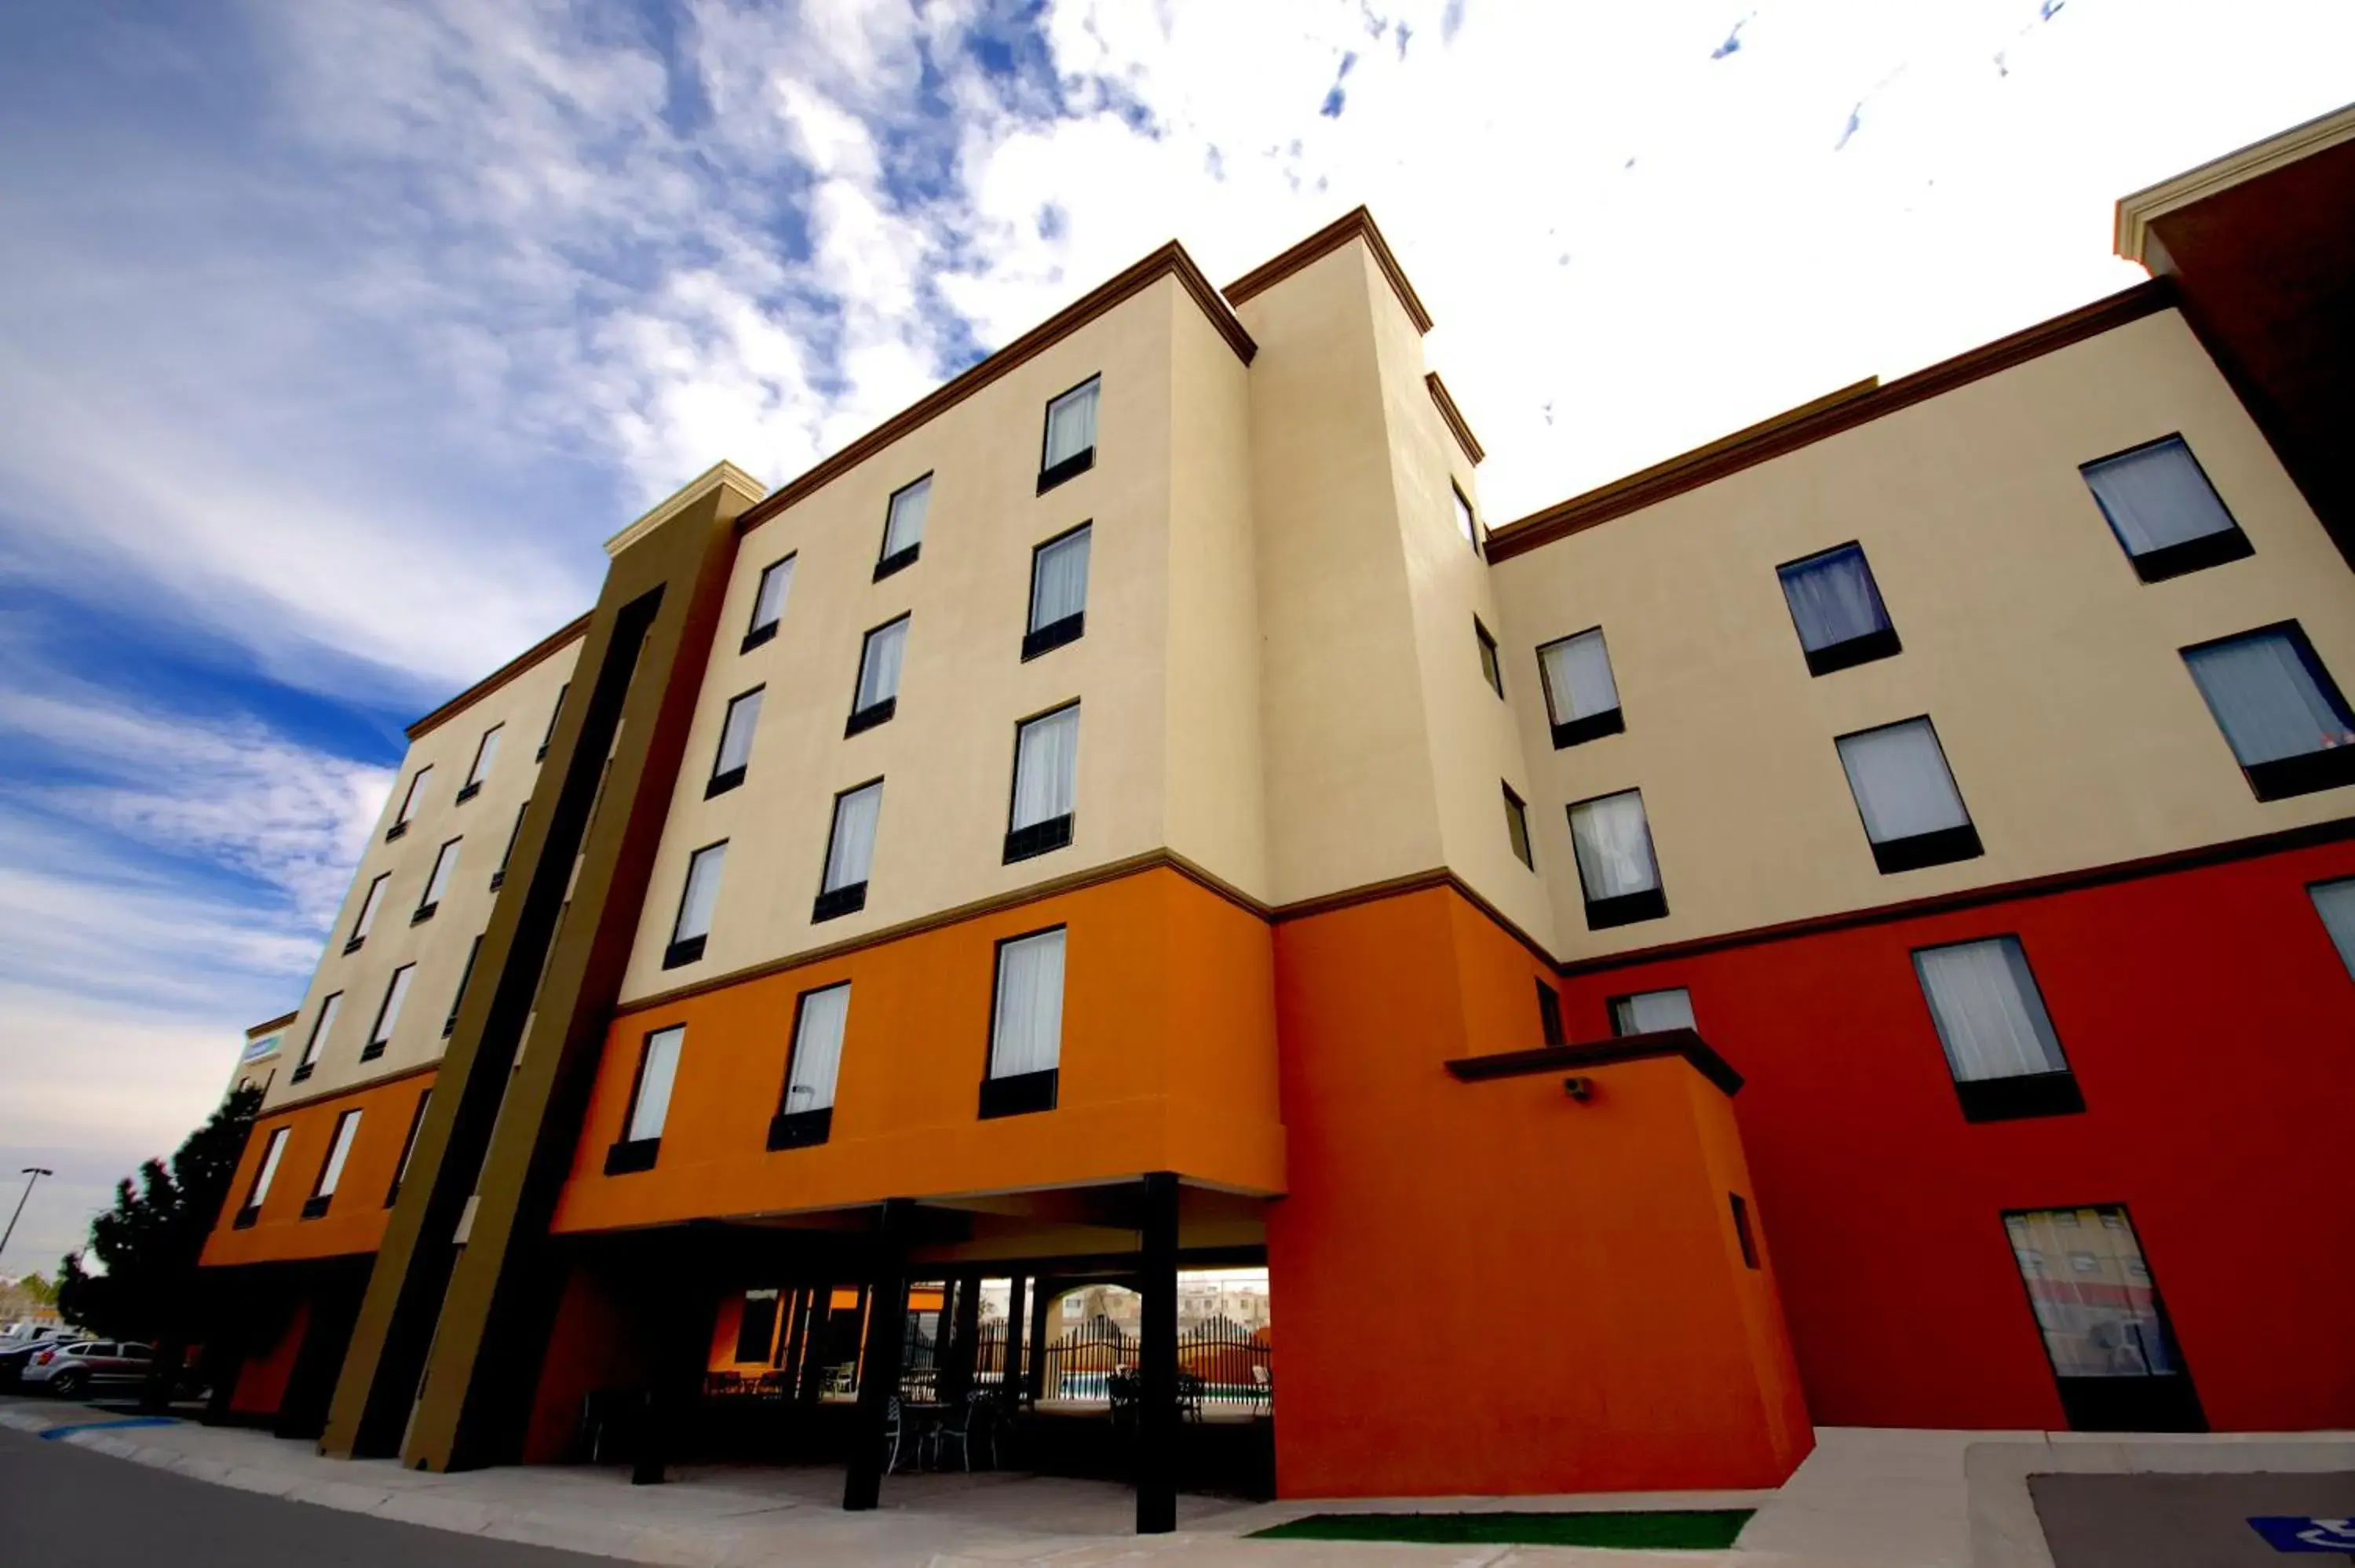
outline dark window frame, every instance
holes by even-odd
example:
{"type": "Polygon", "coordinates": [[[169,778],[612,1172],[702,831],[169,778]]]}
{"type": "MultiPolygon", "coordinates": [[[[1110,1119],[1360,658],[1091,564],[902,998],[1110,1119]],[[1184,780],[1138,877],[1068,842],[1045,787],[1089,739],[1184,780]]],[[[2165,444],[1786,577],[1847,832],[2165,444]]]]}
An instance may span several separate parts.
{"type": "Polygon", "coordinates": [[[1687,1011],[1695,1014],[1694,1028],[1697,1033],[1698,1018],[1690,1000],[1691,988],[1688,985],[1656,984],[1640,991],[1609,995],[1605,1001],[1605,1014],[1614,1038],[1629,1038],[1638,1033],[1654,1032],[1625,1029],[1621,1028],[1623,1004],[1631,1004],[1639,998],[1669,991],[1683,991],[1687,998],[1687,1011]]]}
{"type": "MultiPolygon", "coordinates": [[[[862,709],[858,704],[873,641],[878,634],[912,620],[912,611],[908,609],[869,629],[862,636],[860,654],[854,680],[853,708],[845,726],[845,738],[876,727],[890,720],[896,715],[897,694],[896,682],[893,694],[862,709]]],[[[905,642],[903,638],[900,677],[904,678],[905,642]]]]}
{"type": "MultiPolygon", "coordinates": [[[[389,1048],[390,1038],[385,1032],[386,1021],[385,1016],[400,986],[400,975],[416,970],[417,963],[414,959],[396,967],[389,977],[385,992],[358,1060],[365,1062],[380,1058],[389,1048]]],[[[402,998],[404,1005],[406,998],[403,991],[402,998]]]]}
{"type": "Polygon", "coordinates": [[[536,750],[535,762],[544,760],[552,743],[570,691],[570,682],[567,681],[561,684],[544,735],[536,750]]]}
{"type": "Polygon", "coordinates": [[[2210,1431],[2184,1350],[2169,1312],[2157,1266],[2144,1244],[2128,1203],[2121,1200],[2000,1209],[1997,1218],[2004,1251],[2022,1292],[2030,1327],[2073,1431],[2210,1431]],[[2143,1266],[2162,1336],[2179,1372],[2163,1376],[2063,1377],[2053,1362],[2027,1275],[2020,1269],[2007,1224],[2009,1219],[2082,1210],[2115,1211],[2123,1216],[2143,1266]],[[2160,1401],[2135,1401],[2123,1397],[2161,1385],[2170,1398],[2160,1401]],[[2094,1384],[2137,1384],[2144,1388],[2095,1388],[2094,1384]]]}
{"type": "MultiPolygon", "coordinates": [[[[439,899],[432,896],[435,882],[441,870],[443,857],[453,855],[456,846],[463,843],[463,834],[443,842],[437,851],[434,863],[429,870],[419,905],[412,913],[410,923],[413,926],[432,918],[439,907],[439,899]]],[[[450,874],[454,878],[454,859],[450,874]]]]}
{"type": "Polygon", "coordinates": [[[431,1099],[432,1090],[429,1087],[421,1092],[412,1115],[383,1205],[387,1209],[393,1207],[398,1199],[421,1132],[423,1119],[431,1099]]]}
{"type": "Polygon", "coordinates": [[[2086,1105],[2059,1028],[2021,937],[2015,931],[1995,931],[1977,936],[1909,947],[1907,954],[1941,1065],[1945,1066],[1966,1122],[1976,1124],[2084,1113],[2086,1105]],[[1919,954],[2008,938],[2013,943],[2052,1035],[2052,1046],[2063,1065],[2059,1070],[1970,1080],[1956,1078],[1918,959],[1919,954]]]}
{"type": "Polygon", "coordinates": [[[731,841],[728,837],[699,847],[690,853],[682,880],[681,891],[674,916],[672,930],[661,966],[666,970],[700,960],[707,946],[709,931],[688,938],[678,936],[679,923],[683,918],[688,895],[694,884],[696,867],[703,856],[715,849],[724,851],[731,841]]]}
{"type": "Polygon", "coordinates": [[[1535,982],[1539,1005],[1541,1043],[1548,1047],[1568,1044],[1560,992],[1556,988],[1540,977],[1535,982]]]}
{"type": "Polygon", "coordinates": [[[1931,716],[1923,713],[1834,736],[1835,757],[1880,874],[1888,875],[1978,858],[1986,853],[1966,799],[1943,747],[1943,741],[1931,716]],[[1842,740],[1917,724],[1924,725],[1966,819],[1962,825],[1882,842],[1874,841],[1838,744],[1842,740]]]}
{"type": "Polygon", "coordinates": [[[2179,430],[2078,464],[2079,476],[2140,583],[2151,585],[2253,556],[2256,553],[2228,503],[2183,434],[2179,430]],[[2118,524],[2092,484],[2092,469],[2171,444],[2179,446],[2230,524],[2226,529],[2137,555],[2127,544],[2118,524]]]}
{"type": "Polygon", "coordinates": [[[454,797],[453,804],[462,804],[478,795],[487,778],[484,761],[484,750],[492,744],[493,737],[501,735],[506,724],[502,721],[484,732],[478,741],[477,749],[469,768],[466,779],[454,797]]]}
{"type": "Polygon", "coordinates": [[[1041,494],[1092,469],[1101,437],[1102,375],[1100,370],[1048,399],[1043,407],[1041,446],[1036,494],[1041,494]],[[1054,407],[1092,385],[1097,387],[1098,428],[1089,448],[1050,467],[1047,459],[1047,447],[1054,407]]]}
{"type": "Polygon", "coordinates": [[[1483,676],[1499,700],[1505,698],[1498,644],[1476,612],[1473,619],[1483,676]]]}
{"type": "MultiPolygon", "coordinates": [[[[764,622],[754,620],[750,621],[740,645],[740,655],[752,652],[776,636],[782,621],[783,607],[779,606],[778,615],[764,622]]],[[[797,560],[798,551],[793,551],[764,567],[757,577],[753,596],[752,617],[759,616],[762,591],[770,577],[778,570],[797,560]]]]}
{"type": "MultiPolygon", "coordinates": [[[[312,1188],[300,1212],[300,1219],[305,1221],[324,1216],[329,1210],[335,1194],[322,1192],[346,1126],[361,1117],[362,1107],[355,1107],[340,1111],[331,1129],[330,1136],[312,1188]]],[[[351,1151],[346,1150],[346,1159],[347,1163],[351,1151]]]]}
{"type": "MultiPolygon", "coordinates": [[[[1083,609],[1043,625],[1034,623],[1037,600],[1039,566],[1045,552],[1081,535],[1092,533],[1092,518],[1033,546],[1021,661],[1025,662],[1084,637],[1086,611],[1083,609]]],[[[1092,571],[1092,549],[1091,541],[1090,566],[1092,571]]]]}
{"type": "Polygon", "coordinates": [[[387,842],[405,835],[418,810],[418,795],[425,779],[434,769],[434,765],[430,763],[421,767],[411,776],[395,821],[384,835],[387,842]]]}
{"type": "MultiPolygon", "coordinates": [[[[802,1047],[801,1035],[808,1000],[815,995],[849,987],[852,982],[847,979],[797,992],[783,1078],[781,1084],[778,1107],[770,1123],[766,1146],[769,1152],[824,1145],[829,1139],[834,1104],[797,1112],[789,1108],[794,1065],[802,1047]]],[[[847,1045],[847,1014],[844,1042],[847,1045]]],[[[837,1088],[839,1061],[837,1056],[837,1088]]]]}
{"type": "Polygon", "coordinates": [[[266,1201],[266,1194],[259,1192],[265,1171],[274,1179],[276,1173],[272,1160],[272,1148],[280,1150],[279,1160],[282,1164],[282,1147],[291,1135],[291,1126],[282,1123],[272,1129],[265,1142],[252,1179],[248,1185],[246,1196],[232,1222],[232,1229],[250,1229],[258,1220],[261,1202],[266,1201]]]}
{"type": "MultiPolygon", "coordinates": [[[[1607,665],[1610,660],[1607,637],[1599,624],[1552,639],[1534,649],[1550,737],[1554,749],[1560,750],[1625,731],[1624,701],[1610,709],[1561,721],[1544,658],[1547,650],[1591,634],[1602,639],[1607,665]]],[[[1614,694],[1618,686],[1614,666],[1611,671],[1614,694]]]]}
{"type": "Polygon", "coordinates": [[[440,1036],[445,1040],[453,1037],[456,1022],[486,933],[478,933],[472,940],[467,957],[462,969],[461,979],[453,994],[440,1036]]]}
{"type": "Polygon", "coordinates": [[[1476,556],[1485,558],[1484,541],[1485,529],[1480,520],[1478,510],[1471,502],[1460,482],[1451,474],[1449,481],[1455,502],[1461,509],[1461,516],[1469,525],[1468,529],[1459,527],[1456,531],[1465,534],[1468,546],[1476,556]]]}
{"type": "Polygon", "coordinates": [[[1902,653],[1903,645],[1894,626],[1894,619],[1860,540],[1854,539],[1781,564],[1775,567],[1779,587],[1810,673],[1815,678],[1902,653]],[[1862,564],[1874,602],[1885,625],[1880,629],[1816,649],[1809,649],[1789,591],[1788,573],[1853,549],[1862,564]]]}
{"type": "MultiPolygon", "coordinates": [[[[884,784],[886,776],[879,776],[835,792],[829,806],[829,827],[820,867],[820,887],[813,908],[812,924],[846,916],[864,909],[869,881],[864,879],[830,890],[825,885],[840,824],[840,806],[845,798],[884,784]]],[[[876,831],[879,836],[879,808],[876,831]]],[[[870,861],[874,846],[869,844],[870,861]]]]}
{"type": "Polygon", "coordinates": [[[348,955],[359,950],[366,941],[368,933],[362,929],[364,921],[372,929],[373,916],[381,911],[378,902],[378,892],[390,880],[391,873],[378,874],[371,881],[368,892],[364,897],[359,913],[356,916],[352,932],[343,948],[344,954],[348,955]]]}
{"type": "Polygon", "coordinates": [[[1580,882],[1583,910],[1589,930],[1602,930],[1668,916],[1669,909],[1665,895],[1665,874],[1659,866],[1657,842],[1650,839],[1648,806],[1643,804],[1645,832],[1652,849],[1656,883],[1653,888],[1596,900],[1585,885],[1583,867],[1577,858],[1574,811],[1580,807],[1633,793],[1642,804],[1642,789],[1638,786],[1607,791],[1565,804],[1564,810],[1572,842],[1572,865],[1580,882]]]}
{"type": "Polygon", "coordinates": [[[978,1120],[1050,1112],[1059,1108],[1060,1046],[1059,1037],[1057,1067],[1001,1076],[994,1075],[995,1042],[998,1023],[1004,950],[1008,945],[1059,932],[1064,934],[1065,991],[1068,997],[1070,950],[1068,921],[1015,933],[996,940],[992,947],[990,1006],[986,1016],[981,1081],[978,1100],[978,1120]]]}
{"type": "MultiPolygon", "coordinates": [[[[1067,847],[1074,841],[1076,810],[1018,829],[1013,820],[1019,789],[1022,734],[1028,726],[1081,706],[1082,699],[1075,697],[1015,721],[1016,733],[1009,775],[1008,805],[1002,863],[1010,864],[1067,847]]],[[[1073,794],[1077,791],[1076,773],[1073,779],[1073,794]]]]}
{"type": "Polygon", "coordinates": [[[1740,1255],[1745,1267],[1750,1270],[1762,1270],[1763,1265],[1753,1231],[1749,1202],[1742,1193],[1728,1192],[1729,1205],[1740,1255]]]}
{"type": "Polygon", "coordinates": [[[642,1093],[654,1039],[675,1029],[682,1033],[681,1059],[683,1064],[684,1022],[672,1022],[649,1029],[642,1033],[640,1053],[619,1129],[621,1135],[608,1149],[602,1171],[608,1177],[647,1171],[656,1163],[663,1136],[634,1140],[628,1136],[642,1093]]]}
{"type": "Polygon", "coordinates": [[[527,797],[518,807],[515,821],[500,860],[489,881],[489,889],[495,892],[503,886],[531,802],[527,797]]]}
{"type": "Polygon", "coordinates": [[[765,694],[765,682],[730,697],[726,705],[711,771],[705,790],[705,799],[709,800],[740,787],[746,779],[750,761],[723,771],[719,765],[726,753],[728,739],[737,709],[744,701],[765,694]]]}
{"type": "Polygon", "coordinates": [[[315,1017],[303,1053],[290,1075],[290,1083],[304,1082],[311,1076],[317,1064],[322,1034],[331,1016],[339,1015],[340,1002],[346,992],[340,990],[322,997],[319,1012],[315,1017]]]}
{"type": "Polygon", "coordinates": [[[2355,712],[2296,618],[2181,647],[2179,652],[2185,671],[2228,752],[2259,802],[2272,802],[2355,784],[2355,746],[2328,747],[2252,765],[2242,763],[2221,718],[2214,712],[2191,669],[2190,654],[2268,635],[2286,638],[2312,680],[2350,728],[2355,728],[2355,712]]]}
{"type": "Polygon", "coordinates": [[[1506,812],[1508,843],[1517,860],[1534,873],[1534,845],[1526,800],[1511,789],[1509,784],[1500,779],[1499,784],[1506,812]]]}
{"type": "MultiPolygon", "coordinates": [[[[913,564],[920,558],[922,539],[896,552],[890,551],[890,523],[899,497],[921,485],[929,484],[937,471],[929,471],[894,490],[887,500],[885,519],[878,558],[870,579],[878,583],[913,564]]],[[[928,495],[926,524],[929,524],[929,499],[928,495]]]]}

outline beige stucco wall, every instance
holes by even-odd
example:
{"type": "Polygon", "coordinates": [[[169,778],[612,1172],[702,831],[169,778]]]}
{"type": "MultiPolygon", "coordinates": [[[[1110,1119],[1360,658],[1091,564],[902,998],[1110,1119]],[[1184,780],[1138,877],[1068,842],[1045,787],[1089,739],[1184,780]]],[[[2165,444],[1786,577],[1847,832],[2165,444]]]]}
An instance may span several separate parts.
{"type": "MultiPolygon", "coordinates": [[[[1173,320],[1195,307],[1167,278],[1106,313],[751,532],[741,542],[622,991],[623,1003],[1162,847],[1165,842],[1171,481],[1173,320]],[[1074,844],[1009,866],[1003,863],[1017,721],[1075,698],[1082,700],[1074,844]],[[1085,521],[1093,522],[1085,637],[1026,663],[1020,660],[1033,546],[1085,521]],[[812,923],[836,791],[880,777],[886,780],[866,908],[821,924],[812,923]],[[1042,495],[1035,493],[1046,404],[1051,397],[1100,372],[1103,378],[1095,467],[1042,495]],[[845,738],[864,631],[905,612],[911,614],[895,716],[879,727],[845,738]],[[677,969],[660,968],[692,851],[724,838],[730,847],[704,957],[677,969]],[[879,582],[873,581],[890,493],[930,471],[934,478],[920,560],[879,582]],[[703,799],[729,699],[759,684],[766,694],[744,785],[712,800],[703,799]],[[761,570],[793,553],[796,574],[776,638],[748,653],[738,651],[761,570]]],[[[1250,867],[1211,863],[1223,876],[1250,867]]]]}
{"type": "Polygon", "coordinates": [[[2255,800],[2179,656],[2180,647],[2288,619],[2298,620],[2343,688],[2355,688],[2355,579],[2180,317],[2169,312],[2136,322],[1500,564],[1494,571],[1513,701],[1535,773],[1534,821],[1565,958],[1595,955],[2134,859],[2344,816],[2355,804],[2346,789],[2264,804],[2255,800]],[[2254,557],[2155,585],[2139,582],[2081,478],[2079,464],[2172,432],[2182,433],[2255,548],[2254,557]],[[1834,747],[1835,736],[1921,714],[1930,715],[1987,852],[1982,858],[1893,875],[1878,874],[1834,747]],[[1810,678],[1775,577],[1777,565],[1851,540],[1861,541],[1904,648],[1894,659],[1810,678]],[[1587,932],[1564,813],[1567,803],[1632,786],[1644,790],[1671,915],[1601,933],[1587,932]],[[1627,732],[1558,752],[1550,748],[1533,653],[1537,644],[1600,623],[1606,632],[1627,732]]]}
{"type": "Polygon", "coordinates": [[[536,755],[581,646],[578,638],[412,741],[328,938],[322,959],[278,1057],[264,1108],[369,1082],[440,1059],[445,1044],[441,1032],[474,938],[485,929],[496,896],[488,885],[540,772],[536,755]],[[357,1060],[396,968],[411,961],[418,967],[387,1053],[369,1063],[357,1060]],[[453,873],[432,918],[410,924],[441,846],[452,837],[463,839],[453,873]],[[339,1016],[311,1077],[298,1085],[290,1081],[327,995],[344,993],[339,1016]],[[463,803],[455,801],[483,735],[495,725],[505,725],[498,754],[479,792],[463,803]],[[368,938],[358,951],[343,951],[371,881],[385,872],[391,875],[368,938]],[[406,833],[388,843],[385,836],[417,771],[429,765],[434,769],[406,833]]]}

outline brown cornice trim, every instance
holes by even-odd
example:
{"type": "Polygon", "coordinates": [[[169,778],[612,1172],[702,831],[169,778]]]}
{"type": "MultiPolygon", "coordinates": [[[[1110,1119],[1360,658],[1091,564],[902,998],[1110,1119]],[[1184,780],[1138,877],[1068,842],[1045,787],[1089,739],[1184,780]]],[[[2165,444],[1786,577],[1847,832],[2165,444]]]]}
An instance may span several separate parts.
{"type": "Polygon", "coordinates": [[[1272,913],[1273,922],[1280,924],[1325,915],[1405,895],[1442,887],[1449,889],[1519,942],[1542,966],[1552,969],[1558,961],[1534,938],[1449,869],[1442,867],[1369,884],[1277,906],[1272,913]]]}
{"type": "Polygon", "coordinates": [[[274,1019],[250,1026],[246,1032],[249,1037],[293,1024],[299,1018],[299,1009],[274,1019]]]}
{"type": "Polygon", "coordinates": [[[1742,1075],[1691,1029],[1678,1029],[1622,1036],[1613,1040],[1452,1059],[1444,1065],[1458,1081],[1472,1082],[1596,1068],[1637,1060],[1680,1056],[1729,1097],[1738,1094],[1744,1081],[1742,1075]]]}
{"type": "Polygon", "coordinates": [[[1467,457],[1476,466],[1483,461],[1485,452],[1436,371],[1426,373],[1425,383],[1433,402],[1467,457]]]}
{"type": "Polygon", "coordinates": [[[1488,560],[1500,561],[1694,489],[2176,305],[2175,292],[2167,280],[2154,279],[1886,384],[1868,379],[1670,460],[1510,523],[1487,535],[1488,560]]]}
{"type": "Polygon", "coordinates": [[[591,616],[585,613],[410,726],[405,733],[412,742],[494,692],[515,680],[564,647],[586,634],[591,616]]]}
{"type": "Polygon", "coordinates": [[[266,1123],[284,1115],[327,1102],[368,1093],[425,1074],[438,1072],[442,1063],[438,1059],[362,1082],[329,1089],[261,1108],[253,1118],[256,1125],[266,1123]]]}
{"type": "Polygon", "coordinates": [[[1362,238],[1420,334],[1428,334],[1433,323],[1368,209],[1362,205],[1229,284],[1224,291],[1225,300],[1236,307],[1355,238],[1362,238]]]}
{"type": "Polygon", "coordinates": [[[2210,867],[2355,839],[2355,817],[2094,868],[1986,886],[1839,914],[1810,917],[1718,936],[1637,949],[1561,965],[1558,973],[1567,979],[1742,948],[2083,890],[2210,867]]]}
{"type": "Polygon", "coordinates": [[[696,997],[849,955],[1023,906],[1157,870],[1172,870],[1261,920],[1272,918],[1268,906],[1188,860],[1167,850],[1155,850],[887,927],[861,936],[765,960],[640,1000],[616,1004],[613,1016],[620,1018],[675,1005],[696,997]]]}
{"type": "Polygon", "coordinates": [[[1251,364],[1257,346],[1231,309],[1180,245],[1174,239],[782,486],[737,517],[739,535],[780,514],[908,434],[1164,278],[1172,276],[1196,302],[1242,363],[1251,364]]]}

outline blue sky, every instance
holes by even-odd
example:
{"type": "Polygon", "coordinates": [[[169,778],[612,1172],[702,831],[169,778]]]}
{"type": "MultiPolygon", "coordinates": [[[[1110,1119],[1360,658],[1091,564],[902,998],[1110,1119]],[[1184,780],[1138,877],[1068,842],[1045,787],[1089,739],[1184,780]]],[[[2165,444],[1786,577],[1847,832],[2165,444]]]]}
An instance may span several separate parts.
{"type": "Polygon", "coordinates": [[[1508,5],[1494,0],[886,5],[431,0],[80,0],[0,19],[0,1176],[35,1159],[59,1168],[0,1269],[49,1264],[117,1175],[200,1117],[226,1077],[240,1027],[293,1005],[413,717],[590,603],[607,533],[720,456],[777,483],[1167,238],[1181,238],[1215,279],[1231,278],[1360,200],[1371,205],[1439,323],[1428,347],[1490,451],[1481,504],[1499,522],[1870,373],[1897,374],[2134,281],[2107,242],[2115,196],[2355,97],[2355,8],[2319,0],[2203,5],[2116,0],[1508,5]]]}

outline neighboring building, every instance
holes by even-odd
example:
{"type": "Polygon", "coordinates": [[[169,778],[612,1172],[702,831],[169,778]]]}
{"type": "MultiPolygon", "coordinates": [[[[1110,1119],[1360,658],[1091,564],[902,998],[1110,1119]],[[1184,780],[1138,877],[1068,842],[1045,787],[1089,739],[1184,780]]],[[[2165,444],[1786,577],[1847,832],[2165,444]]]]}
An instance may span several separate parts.
{"type": "MultiPolygon", "coordinates": [[[[997,1279],[1035,1344],[1053,1302],[1140,1288],[1140,1527],[1168,1525],[1179,1269],[1265,1268],[1278,1306],[1276,1483],[1289,1496],[1772,1486],[1827,1425],[2299,1429],[2355,1425],[2355,1371],[2341,1328],[2355,1266],[2338,1096],[2355,1043],[2355,517],[2349,428],[2355,110],[2122,203],[2121,243],[2155,281],[1889,385],[1868,383],[1499,529],[1484,525],[1475,438],[1423,358],[1423,307],[1362,211],[1219,291],[1170,245],[774,493],[723,463],[618,535],[593,611],[420,724],[206,1257],[245,1309],[234,1410],[425,1468],[570,1457],[611,1390],[679,1401],[715,1368],[824,1369],[880,1433],[914,1278],[942,1334],[997,1279]]],[[[879,1443],[858,1440],[846,1502],[872,1505],[879,1443]]]]}
{"type": "Polygon", "coordinates": [[[268,1093],[282,1065],[287,1030],[297,1021],[300,1013],[290,1013],[248,1029],[227,1093],[250,1088],[268,1093]]]}

